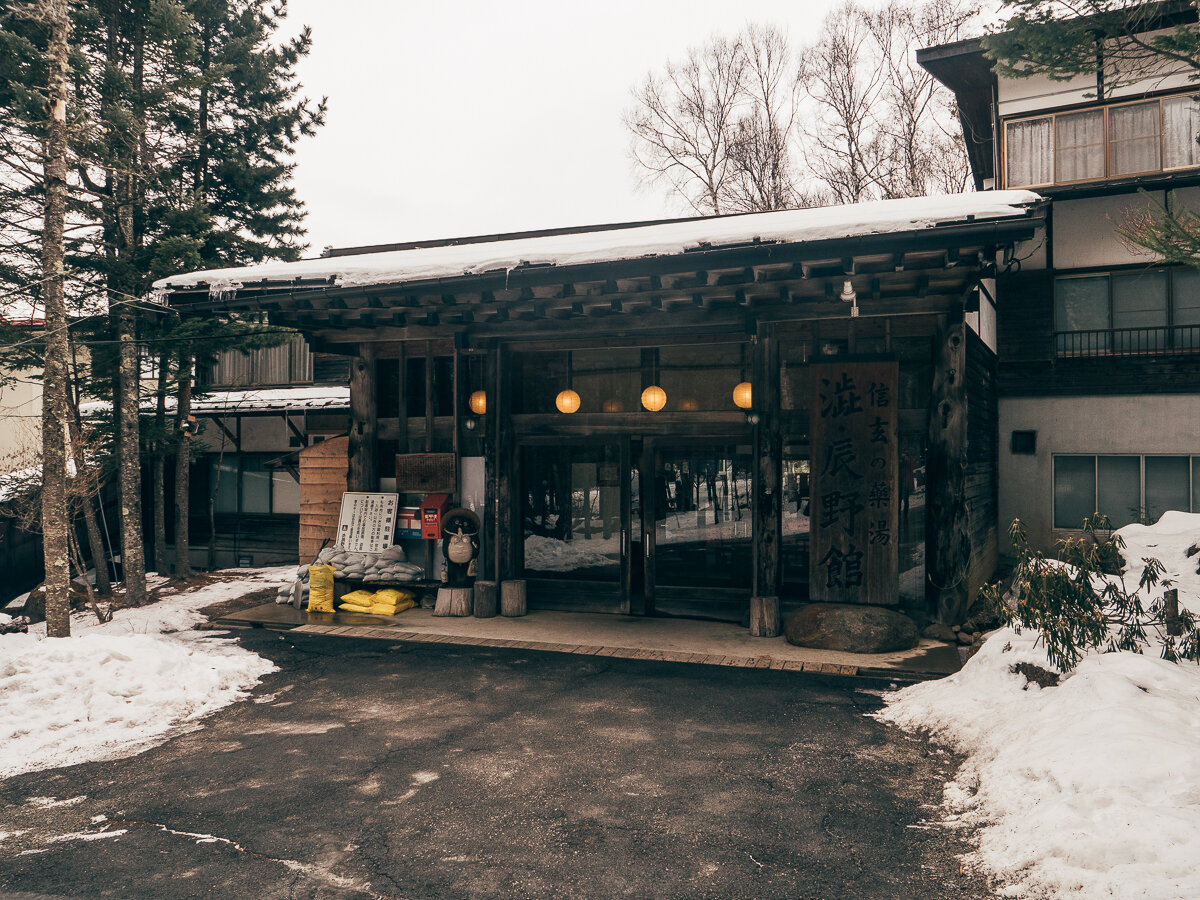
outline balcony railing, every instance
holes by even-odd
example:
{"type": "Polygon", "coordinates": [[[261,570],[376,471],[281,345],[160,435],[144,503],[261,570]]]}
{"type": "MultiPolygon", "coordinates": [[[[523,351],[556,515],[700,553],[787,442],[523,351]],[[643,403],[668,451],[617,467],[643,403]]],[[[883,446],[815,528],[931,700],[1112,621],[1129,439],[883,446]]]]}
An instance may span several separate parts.
{"type": "Polygon", "coordinates": [[[1200,325],[1173,326],[1057,332],[1053,335],[1056,356],[1063,358],[1196,354],[1200,354],[1200,325]]]}

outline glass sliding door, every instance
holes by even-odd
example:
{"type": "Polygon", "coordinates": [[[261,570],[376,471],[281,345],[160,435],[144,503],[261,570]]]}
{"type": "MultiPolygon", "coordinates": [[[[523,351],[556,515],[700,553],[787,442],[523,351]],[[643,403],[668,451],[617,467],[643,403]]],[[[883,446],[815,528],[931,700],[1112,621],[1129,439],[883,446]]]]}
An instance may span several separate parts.
{"type": "Polygon", "coordinates": [[[628,567],[625,555],[628,544],[628,453],[622,441],[559,442],[527,445],[520,448],[521,515],[520,526],[524,578],[528,580],[531,601],[550,608],[620,611],[627,610],[626,584],[628,567]]]}
{"type": "Polygon", "coordinates": [[[706,440],[692,443],[657,443],[644,459],[653,461],[653,475],[644,473],[643,498],[649,488],[649,502],[643,503],[647,608],[656,614],[693,616],[741,621],[747,608],[753,573],[752,539],[753,457],[750,444],[706,440]]]}

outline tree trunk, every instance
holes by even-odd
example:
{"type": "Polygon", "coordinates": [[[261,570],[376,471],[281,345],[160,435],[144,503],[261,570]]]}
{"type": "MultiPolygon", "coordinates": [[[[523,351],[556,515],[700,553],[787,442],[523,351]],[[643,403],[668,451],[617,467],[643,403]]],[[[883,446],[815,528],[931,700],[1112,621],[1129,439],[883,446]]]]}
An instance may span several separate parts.
{"type": "Polygon", "coordinates": [[[142,606],[146,600],[145,565],[143,537],[139,432],[139,365],[135,337],[135,321],[127,306],[122,306],[117,314],[119,347],[119,393],[116,404],[120,409],[118,436],[123,578],[128,606],[142,606]]]}
{"type": "Polygon", "coordinates": [[[68,45],[69,23],[67,4],[62,0],[43,0],[42,11],[50,28],[48,59],[48,107],[44,169],[45,192],[41,254],[43,274],[42,296],[45,306],[46,346],[43,382],[42,439],[42,468],[43,484],[41,510],[45,566],[45,605],[48,637],[70,636],[70,567],[66,437],[68,418],[66,386],[68,351],[64,282],[63,240],[67,186],[67,133],[68,45]]]}
{"type": "Polygon", "coordinates": [[[166,439],[166,395],[170,357],[161,353],[158,359],[158,377],[155,422],[155,440],[153,450],[152,475],[153,531],[154,562],[156,570],[161,574],[168,574],[170,564],[166,548],[165,473],[165,454],[169,443],[166,439]]]}
{"type": "Polygon", "coordinates": [[[185,579],[191,577],[190,554],[190,542],[188,524],[189,509],[190,437],[190,426],[188,420],[191,413],[192,359],[185,356],[180,362],[179,381],[177,400],[177,437],[175,463],[175,579],[185,579]]]}

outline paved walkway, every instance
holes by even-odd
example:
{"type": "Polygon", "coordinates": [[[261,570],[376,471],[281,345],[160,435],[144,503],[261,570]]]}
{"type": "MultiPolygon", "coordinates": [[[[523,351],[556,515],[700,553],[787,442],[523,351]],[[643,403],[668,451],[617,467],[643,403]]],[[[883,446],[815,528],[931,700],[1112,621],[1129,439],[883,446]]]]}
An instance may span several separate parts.
{"type": "Polygon", "coordinates": [[[281,666],[246,700],[139,756],[0,780],[0,896],[202,898],[206,900],[540,898],[785,898],[797,900],[976,900],[989,896],[986,883],[960,871],[965,836],[932,822],[957,760],[868,717],[881,701],[867,682],[782,671],[534,652],[525,649],[355,639],[253,628],[236,638],[281,666]]]}
{"type": "Polygon", "coordinates": [[[432,610],[416,608],[393,617],[347,613],[313,614],[284,605],[268,604],[217,619],[220,624],[263,624],[302,633],[381,640],[515,648],[577,654],[755,668],[763,668],[912,680],[950,675],[960,667],[957,648],[925,639],[914,650],[881,654],[859,654],[792,646],[783,638],[752,638],[747,629],[728,623],[676,618],[637,617],[535,610],[520,618],[434,617],[432,610]]]}

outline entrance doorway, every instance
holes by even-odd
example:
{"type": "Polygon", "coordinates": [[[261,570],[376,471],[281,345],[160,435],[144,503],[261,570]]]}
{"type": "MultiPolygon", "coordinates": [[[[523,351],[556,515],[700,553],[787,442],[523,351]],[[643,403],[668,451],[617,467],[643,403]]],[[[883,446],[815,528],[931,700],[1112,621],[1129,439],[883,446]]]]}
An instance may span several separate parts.
{"type": "Polygon", "coordinates": [[[730,438],[607,438],[525,441],[519,450],[520,542],[530,604],[541,607],[645,615],[686,616],[741,622],[748,609],[752,575],[752,538],[753,457],[751,443],[730,438]]]}

